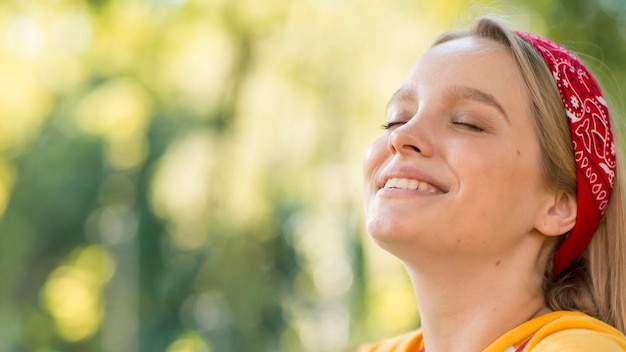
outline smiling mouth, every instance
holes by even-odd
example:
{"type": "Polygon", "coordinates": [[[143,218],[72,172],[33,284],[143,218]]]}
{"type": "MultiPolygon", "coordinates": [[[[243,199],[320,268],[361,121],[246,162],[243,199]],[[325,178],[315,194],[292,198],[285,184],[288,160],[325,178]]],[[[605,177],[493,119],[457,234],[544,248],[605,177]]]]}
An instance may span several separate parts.
{"type": "Polygon", "coordinates": [[[427,182],[421,181],[415,179],[401,178],[390,178],[386,183],[383,188],[390,189],[399,189],[416,190],[431,193],[443,193],[443,191],[431,184],[427,182]]]}

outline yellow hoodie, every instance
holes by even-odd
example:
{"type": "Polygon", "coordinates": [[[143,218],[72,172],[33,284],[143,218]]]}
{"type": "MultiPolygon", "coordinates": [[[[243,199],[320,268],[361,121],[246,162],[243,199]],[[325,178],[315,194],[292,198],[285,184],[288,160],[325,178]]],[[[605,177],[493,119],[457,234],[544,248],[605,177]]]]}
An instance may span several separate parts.
{"type": "MultiPolygon", "coordinates": [[[[528,341],[522,351],[526,352],[588,352],[592,351],[607,352],[621,352],[626,351],[626,337],[616,329],[599,320],[579,312],[560,311],[547,314],[529,321],[504,334],[481,352],[512,352],[528,341]]],[[[364,346],[357,352],[420,352],[423,348],[421,330],[373,345],[364,346]]]]}

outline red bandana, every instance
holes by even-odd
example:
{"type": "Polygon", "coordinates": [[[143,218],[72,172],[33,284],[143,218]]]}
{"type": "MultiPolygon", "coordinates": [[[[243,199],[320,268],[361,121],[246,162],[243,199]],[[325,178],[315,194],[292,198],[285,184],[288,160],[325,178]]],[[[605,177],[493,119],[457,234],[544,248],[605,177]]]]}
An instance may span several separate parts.
{"type": "Polygon", "coordinates": [[[558,275],[577,257],[584,251],[598,226],[606,210],[614,183],[615,171],[615,152],[608,110],[597,82],[580,60],[563,48],[541,37],[521,32],[514,32],[520,37],[533,46],[542,56],[554,77],[564,104],[569,123],[577,169],[577,215],[576,224],[559,246],[554,256],[554,274],[558,275]]]}

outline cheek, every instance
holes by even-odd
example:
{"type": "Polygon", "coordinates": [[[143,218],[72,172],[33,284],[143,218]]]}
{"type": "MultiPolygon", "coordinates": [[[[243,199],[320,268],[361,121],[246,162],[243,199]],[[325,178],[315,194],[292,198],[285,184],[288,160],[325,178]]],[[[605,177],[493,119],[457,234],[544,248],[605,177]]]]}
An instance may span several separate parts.
{"type": "Polygon", "coordinates": [[[540,166],[539,151],[534,148],[529,148],[525,150],[514,145],[507,145],[493,146],[487,145],[474,148],[464,146],[463,151],[458,151],[451,156],[451,162],[458,166],[455,168],[466,175],[460,179],[468,178],[488,189],[496,187],[516,188],[524,185],[537,184],[539,180],[538,175],[540,166]]]}
{"type": "Polygon", "coordinates": [[[364,179],[366,183],[372,180],[373,175],[379,168],[389,155],[390,153],[387,147],[388,144],[386,136],[381,136],[373,141],[373,142],[367,150],[364,157],[363,166],[364,179]]]}
{"type": "Polygon", "coordinates": [[[497,217],[508,218],[507,214],[514,213],[522,217],[530,214],[528,207],[533,207],[539,197],[544,191],[541,175],[539,171],[540,163],[535,151],[528,151],[517,153],[518,148],[493,148],[492,151],[484,151],[480,157],[476,154],[470,154],[477,157],[468,158],[465,163],[474,167],[464,168],[465,174],[459,179],[468,181],[462,189],[466,199],[472,199],[474,206],[471,211],[478,223],[497,222],[497,217]]]}
{"type": "Polygon", "coordinates": [[[450,168],[455,175],[459,182],[460,200],[471,199],[476,206],[472,210],[477,212],[478,219],[485,211],[487,207],[491,213],[500,204],[506,204],[519,193],[523,193],[533,189],[537,181],[535,176],[538,165],[537,161],[530,153],[518,155],[516,150],[512,145],[502,144],[497,146],[476,144],[472,146],[464,145],[462,149],[457,148],[449,157],[450,168]]]}
{"type": "Polygon", "coordinates": [[[374,141],[367,150],[364,157],[363,166],[363,192],[366,209],[370,198],[376,190],[376,186],[375,177],[377,172],[390,154],[388,147],[387,136],[381,136],[374,141]]]}

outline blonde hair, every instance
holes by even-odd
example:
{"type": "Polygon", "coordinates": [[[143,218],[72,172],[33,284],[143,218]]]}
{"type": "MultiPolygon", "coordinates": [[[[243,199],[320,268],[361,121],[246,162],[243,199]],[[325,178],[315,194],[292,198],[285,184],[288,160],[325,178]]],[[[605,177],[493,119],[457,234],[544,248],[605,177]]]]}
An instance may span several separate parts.
{"type": "MultiPolygon", "coordinates": [[[[552,269],[552,260],[549,260],[544,275],[543,290],[547,306],[554,310],[564,310],[581,311],[597,318],[619,329],[622,333],[626,333],[626,216],[623,174],[623,162],[621,148],[619,144],[620,138],[616,136],[617,167],[613,193],[605,216],[584,253],[566,268],[558,277],[554,277],[552,269]]],[[[433,45],[465,37],[474,37],[490,39],[507,47],[517,63],[530,97],[531,110],[535,123],[541,150],[541,169],[549,187],[572,194],[576,194],[576,169],[570,132],[563,102],[551,73],[540,55],[533,47],[495,19],[487,17],[483,17],[476,20],[469,30],[448,32],[441,36],[433,45]]]]}

